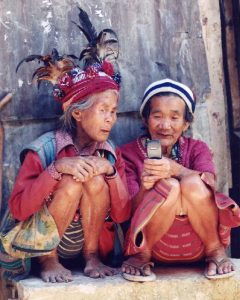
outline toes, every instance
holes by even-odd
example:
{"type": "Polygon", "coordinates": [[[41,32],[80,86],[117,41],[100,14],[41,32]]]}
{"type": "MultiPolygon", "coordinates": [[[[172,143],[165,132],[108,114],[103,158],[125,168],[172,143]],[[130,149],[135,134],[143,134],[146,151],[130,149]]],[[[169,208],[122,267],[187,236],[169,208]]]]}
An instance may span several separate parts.
{"type": "Polygon", "coordinates": [[[60,283],[65,282],[65,280],[64,276],[60,275],[59,275],[55,277],[56,281],[56,282],[60,283]]]}
{"type": "Polygon", "coordinates": [[[125,266],[123,265],[122,264],[121,271],[123,273],[127,273],[126,270],[125,266]]]}
{"type": "Polygon", "coordinates": [[[235,267],[231,262],[228,262],[224,264],[221,269],[219,268],[222,272],[221,274],[225,273],[223,274],[229,273],[233,271],[234,271],[235,267]]]}
{"type": "Polygon", "coordinates": [[[151,267],[150,265],[147,265],[143,268],[141,268],[141,265],[144,263],[140,262],[136,263],[136,260],[133,264],[132,262],[133,265],[126,265],[124,263],[121,269],[122,272],[125,273],[138,276],[143,275],[148,276],[152,274],[151,267]],[[139,263],[139,267],[138,265],[139,263]]]}
{"type": "Polygon", "coordinates": [[[144,275],[148,276],[152,274],[151,269],[151,268],[149,265],[145,267],[143,271],[144,273],[144,275]]]}
{"type": "Polygon", "coordinates": [[[112,276],[117,274],[118,272],[118,270],[116,269],[105,267],[98,267],[100,268],[92,269],[85,269],[84,272],[85,275],[90,277],[93,278],[105,278],[107,276],[112,276]]]}
{"type": "Polygon", "coordinates": [[[207,274],[211,276],[211,275],[215,275],[217,272],[216,265],[215,264],[210,262],[208,266],[208,269],[207,274]]]}
{"type": "Polygon", "coordinates": [[[59,273],[55,273],[43,272],[41,273],[41,277],[43,281],[49,283],[49,282],[54,283],[56,283],[69,282],[73,280],[72,275],[70,271],[66,271],[68,272],[59,273]]]}
{"type": "Polygon", "coordinates": [[[131,266],[130,269],[130,273],[131,275],[135,275],[135,268],[131,266]]]}
{"type": "Polygon", "coordinates": [[[49,275],[49,281],[52,283],[56,283],[57,281],[56,280],[56,276],[55,275],[51,275],[50,277],[49,275]]]}
{"type": "Polygon", "coordinates": [[[117,273],[113,270],[115,269],[108,269],[106,270],[105,271],[105,275],[108,276],[112,276],[116,274],[117,273]]]}
{"type": "Polygon", "coordinates": [[[48,275],[42,274],[42,276],[41,276],[43,281],[48,283],[50,280],[48,275]]]}
{"type": "Polygon", "coordinates": [[[227,261],[223,263],[218,267],[217,266],[215,263],[211,262],[209,262],[207,274],[211,276],[211,275],[215,275],[217,274],[221,275],[229,273],[235,270],[235,267],[231,261],[227,261]]]}
{"type": "Polygon", "coordinates": [[[136,268],[134,268],[134,273],[136,276],[140,276],[141,275],[140,271],[136,268]]]}
{"type": "Polygon", "coordinates": [[[93,270],[91,271],[90,271],[88,276],[92,278],[99,278],[100,277],[100,273],[98,271],[94,270],[93,270]]]}
{"type": "Polygon", "coordinates": [[[124,266],[122,270],[124,272],[128,274],[132,273],[131,272],[130,266],[124,266]]]}

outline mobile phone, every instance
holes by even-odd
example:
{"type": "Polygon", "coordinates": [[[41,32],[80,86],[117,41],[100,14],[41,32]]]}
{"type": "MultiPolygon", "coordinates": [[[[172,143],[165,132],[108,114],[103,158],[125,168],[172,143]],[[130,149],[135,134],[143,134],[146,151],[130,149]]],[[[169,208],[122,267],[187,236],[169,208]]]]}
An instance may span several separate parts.
{"type": "Polygon", "coordinates": [[[148,158],[153,159],[161,159],[162,157],[162,151],[161,147],[160,140],[159,140],[153,139],[155,140],[147,140],[147,144],[146,146],[147,150],[147,154],[148,158]]]}

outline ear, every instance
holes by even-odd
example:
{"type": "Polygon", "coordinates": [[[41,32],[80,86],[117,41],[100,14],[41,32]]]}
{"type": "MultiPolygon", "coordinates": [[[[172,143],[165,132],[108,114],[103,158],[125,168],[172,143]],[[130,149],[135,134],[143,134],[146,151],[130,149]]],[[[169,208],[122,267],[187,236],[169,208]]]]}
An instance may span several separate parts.
{"type": "Polygon", "coordinates": [[[147,127],[148,125],[148,120],[146,118],[142,117],[142,121],[145,126],[147,127]]]}
{"type": "Polygon", "coordinates": [[[77,122],[80,122],[82,118],[82,113],[79,109],[75,109],[74,111],[73,109],[72,116],[77,122]]]}
{"type": "Polygon", "coordinates": [[[183,132],[187,131],[188,127],[189,129],[190,123],[186,121],[185,122],[183,129],[183,132]]]}

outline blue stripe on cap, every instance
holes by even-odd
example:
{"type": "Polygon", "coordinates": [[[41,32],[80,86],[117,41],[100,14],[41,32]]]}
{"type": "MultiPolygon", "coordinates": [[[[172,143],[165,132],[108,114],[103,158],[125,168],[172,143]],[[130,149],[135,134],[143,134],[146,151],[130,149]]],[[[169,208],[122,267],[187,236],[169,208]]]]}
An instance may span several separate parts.
{"type": "MultiPolygon", "coordinates": [[[[145,99],[148,95],[156,89],[158,89],[164,87],[170,87],[179,91],[187,97],[187,98],[190,102],[192,106],[192,111],[193,113],[195,109],[195,105],[196,105],[194,100],[191,96],[185,89],[178,85],[170,82],[166,82],[164,83],[155,85],[148,90],[147,91],[144,95],[142,102],[143,103],[145,99]]],[[[176,94],[178,94],[177,91],[176,94]]]]}

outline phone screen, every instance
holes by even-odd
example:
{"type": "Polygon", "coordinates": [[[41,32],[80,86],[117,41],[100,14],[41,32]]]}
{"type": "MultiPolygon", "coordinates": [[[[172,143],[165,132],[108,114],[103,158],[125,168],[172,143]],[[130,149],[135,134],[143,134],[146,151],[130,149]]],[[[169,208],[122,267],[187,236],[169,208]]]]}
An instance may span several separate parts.
{"type": "Polygon", "coordinates": [[[148,140],[147,143],[147,152],[148,158],[153,159],[161,159],[162,157],[162,152],[161,147],[160,140],[148,140]]]}

